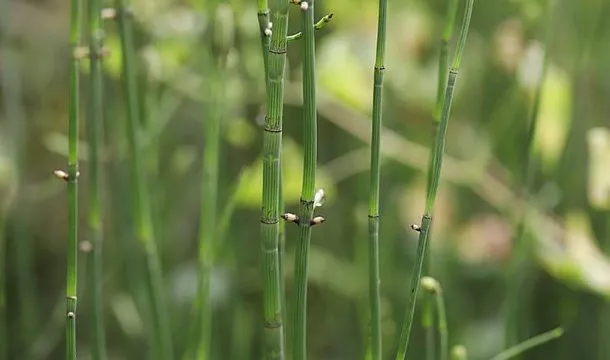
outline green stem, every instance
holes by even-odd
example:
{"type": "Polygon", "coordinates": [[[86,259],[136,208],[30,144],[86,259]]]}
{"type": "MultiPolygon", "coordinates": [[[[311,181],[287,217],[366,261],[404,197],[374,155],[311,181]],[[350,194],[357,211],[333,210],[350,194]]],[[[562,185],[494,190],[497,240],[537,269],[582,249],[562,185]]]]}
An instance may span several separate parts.
{"type": "MultiPolygon", "coordinates": [[[[328,23],[331,21],[334,15],[335,14],[331,13],[326,15],[317,22],[314,25],[314,30],[319,30],[323,29],[326,25],[328,23]]],[[[302,32],[297,32],[297,33],[290,35],[287,36],[287,40],[290,41],[294,41],[302,38],[303,34],[302,32]]]]}
{"type": "Polygon", "coordinates": [[[419,288],[419,284],[423,268],[426,253],[428,237],[432,220],[432,216],[440,180],[440,175],[444,153],[446,134],[449,120],[454,89],[460,67],[463,50],[465,46],[473,8],[474,0],[467,0],[466,9],[454,58],[448,75],[439,128],[434,142],[433,155],[429,184],[427,191],[425,211],[422,217],[416,255],[415,269],[412,274],[407,311],[404,319],[399,341],[396,359],[401,360],[406,357],[412,328],[419,288]]]}
{"type": "Polygon", "coordinates": [[[505,347],[516,344],[521,336],[522,324],[527,318],[523,313],[523,298],[519,291],[525,287],[529,277],[527,274],[531,248],[526,231],[527,225],[528,209],[526,205],[529,201],[535,167],[533,148],[537,128],[541,94],[548,65],[548,44],[550,40],[552,20],[553,0],[548,0],[546,13],[547,17],[545,35],[543,46],[544,55],[541,74],[535,89],[533,102],[530,110],[525,157],[521,174],[520,190],[523,197],[524,208],[515,228],[515,248],[509,263],[507,275],[507,298],[505,320],[505,347]]]}
{"type": "Polygon", "coordinates": [[[144,248],[148,273],[148,288],[152,311],[152,338],[150,342],[155,357],[165,360],[173,360],[173,355],[170,324],[165,306],[162,271],[152,223],[152,215],[147,181],[143,174],[142,148],[140,144],[140,115],[138,87],[136,81],[136,64],[132,25],[132,15],[128,11],[127,0],[116,0],[116,5],[121,46],[123,69],[123,76],[127,106],[127,132],[132,174],[131,179],[133,202],[134,220],[136,224],[136,236],[144,248]]]}
{"type": "Polygon", "coordinates": [[[388,5],[387,0],[379,0],[378,9],[378,20],[376,54],[374,69],[374,80],[371,139],[369,210],[368,214],[369,232],[369,294],[371,337],[371,360],[378,360],[382,359],[382,339],[381,330],[380,297],[379,252],[379,230],[380,224],[379,203],[380,181],[381,166],[380,161],[380,151],[382,119],[382,106],[384,67],[386,40],[387,16],[388,5]]]}
{"type": "Polygon", "coordinates": [[[257,14],[261,39],[261,46],[262,50],[263,60],[265,75],[265,79],[268,79],[268,60],[269,52],[270,36],[269,31],[273,30],[269,26],[269,15],[268,0],[257,0],[258,9],[257,14]]]}
{"type": "Polygon", "coordinates": [[[314,26],[314,0],[309,0],[305,8],[301,2],[301,9],[303,21],[303,137],[304,156],[302,189],[299,210],[299,238],[296,246],[295,265],[295,277],[294,325],[293,360],[306,360],[307,300],[307,282],[308,260],[311,235],[311,221],[313,217],[317,158],[317,125],[315,75],[315,49],[314,26]]]}
{"type": "MultiPolygon", "coordinates": [[[[442,35],[440,40],[439,49],[438,77],[436,103],[433,116],[434,124],[433,122],[432,138],[436,138],[445,96],[445,88],[449,66],[449,61],[448,57],[449,49],[449,44],[453,35],[458,7],[458,0],[451,0],[448,5],[442,35]]],[[[433,359],[435,346],[434,337],[433,320],[431,299],[428,295],[422,298],[422,327],[424,328],[426,336],[427,354],[428,359],[433,359]]],[[[431,151],[428,161],[427,184],[429,188],[433,169],[432,169],[434,157],[431,151]]],[[[430,273],[430,256],[424,258],[424,265],[423,274],[426,275],[430,273]]],[[[428,253],[429,249],[429,242],[427,242],[425,252],[428,253]]]]}
{"type": "Polygon", "coordinates": [[[421,285],[422,289],[435,299],[436,309],[438,321],[437,326],[439,335],[440,351],[440,360],[447,360],[449,355],[447,321],[445,307],[444,297],[442,288],[439,282],[435,279],[425,275],[421,280],[421,285]]]}
{"type": "Polygon", "coordinates": [[[274,0],[271,3],[271,17],[273,26],[267,59],[268,63],[267,92],[267,115],[265,121],[263,140],[263,194],[261,224],[262,243],[264,322],[264,338],[263,355],[264,359],[284,359],[284,340],[282,300],[282,281],[279,250],[280,215],[281,173],[280,161],[281,157],[283,104],[284,94],[284,73],[287,42],[286,38],[288,19],[288,1],[274,0]]]}
{"type": "Polygon", "coordinates": [[[101,197],[101,158],[99,148],[102,142],[103,103],[102,66],[101,62],[104,36],[101,20],[101,5],[100,0],[88,0],[89,46],[91,76],[89,121],[87,125],[89,148],[90,194],[88,223],[91,231],[91,241],[92,247],[90,276],[89,280],[93,289],[92,300],[92,322],[93,330],[92,349],[91,353],[94,360],[101,360],[106,359],[104,320],[102,306],[103,292],[102,249],[103,235],[101,197]]]}
{"type": "Polygon", "coordinates": [[[7,360],[9,357],[9,353],[8,349],[9,345],[8,330],[7,304],[6,287],[6,244],[5,221],[5,216],[6,212],[0,213],[0,360],[7,360]]]}
{"type": "Polygon", "coordinates": [[[541,334],[540,334],[514,346],[506,350],[490,359],[491,360],[505,360],[513,358],[530,349],[541,345],[545,343],[553,340],[558,338],[563,335],[563,328],[557,328],[541,334]]]}
{"type": "Polygon", "coordinates": [[[68,200],[68,233],[66,287],[66,360],[76,360],[76,318],[77,296],[77,265],[78,243],[78,147],[79,125],[79,60],[75,53],[81,42],[81,0],[71,0],[70,29],[70,43],[73,53],[70,61],[69,76],[69,86],[68,151],[68,176],[67,180],[68,200]]]}

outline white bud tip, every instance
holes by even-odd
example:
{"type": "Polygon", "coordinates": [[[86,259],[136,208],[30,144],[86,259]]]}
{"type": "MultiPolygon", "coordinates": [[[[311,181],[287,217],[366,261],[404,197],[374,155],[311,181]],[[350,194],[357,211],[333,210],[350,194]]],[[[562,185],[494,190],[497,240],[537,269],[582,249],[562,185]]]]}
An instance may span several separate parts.
{"type": "Polygon", "coordinates": [[[62,170],[55,170],[54,173],[55,176],[60,179],[64,180],[68,180],[69,177],[67,173],[62,170]]]}
{"type": "Polygon", "coordinates": [[[270,28],[268,28],[264,30],[264,32],[265,36],[270,37],[272,34],[272,32],[270,28]]]}
{"type": "Polygon", "coordinates": [[[273,26],[272,22],[268,22],[268,27],[267,25],[268,29],[272,29],[272,25],[273,26]]]}
{"type": "Polygon", "coordinates": [[[308,3],[306,1],[302,1],[300,4],[300,6],[303,11],[307,11],[308,9],[308,3]]]}
{"type": "Polygon", "coordinates": [[[319,207],[323,205],[326,199],[326,197],[324,189],[318,189],[315,194],[314,197],[314,207],[319,207]]]}
{"type": "Polygon", "coordinates": [[[421,286],[427,291],[433,293],[438,293],[440,290],[440,285],[437,280],[431,277],[425,276],[421,278],[421,286]]]}

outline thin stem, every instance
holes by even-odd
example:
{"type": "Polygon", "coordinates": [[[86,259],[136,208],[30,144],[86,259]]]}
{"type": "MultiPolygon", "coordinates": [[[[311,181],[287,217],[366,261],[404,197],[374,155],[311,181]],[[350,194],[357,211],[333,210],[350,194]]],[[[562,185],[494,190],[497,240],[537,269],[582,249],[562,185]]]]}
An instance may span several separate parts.
{"type": "Polygon", "coordinates": [[[382,354],[381,318],[380,311],[380,286],[379,263],[379,230],[380,224],[379,203],[380,181],[381,166],[380,161],[380,150],[382,119],[382,105],[385,52],[386,44],[387,13],[388,7],[387,0],[379,0],[378,9],[378,20],[376,54],[374,69],[374,80],[371,139],[370,174],[369,207],[368,217],[369,237],[369,295],[371,335],[371,360],[381,360],[382,354]]]}
{"type": "Polygon", "coordinates": [[[281,168],[280,164],[282,140],[282,125],[284,90],[284,73],[287,42],[286,38],[288,19],[288,1],[274,0],[271,3],[271,16],[273,27],[267,59],[268,63],[267,92],[267,115],[265,121],[263,140],[263,196],[261,221],[263,277],[264,329],[264,338],[263,355],[264,359],[284,359],[284,340],[282,300],[282,281],[279,250],[279,234],[280,228],[279,219],[281,184],[281,168]]]}
{"type": "Polygon", "coordinates": [[[90,282],[93,288],[92,301],[92,322],[93,330],[92,349],[91,353],[94,360],[102,360],[106,358],[104,323],[102,304],[103,273],[102,268],[102,250],[103,236],[101,195],[101,165],[99,148],[102,142],[103,101],[102,82],[102,54],[104,34],[101,21],[101,5],[100,0],[88,0],[89,46],[91,75],[90,86],[90,108],[87,127],[88,132],[89,152],[90,189],[89,212],[88,220],[91,233],[91,245],[92,243],[90,282]]]}
{"type": "Polygon", "coordinates": [[[198,331],[199,337],[197,352],[197,359],[205,360],[211,358],[212,332],[212,314],[210,294],[210,277],[214,262],[214,255],[217,244],[216,238],[218,234],[217,210],[217,199],[219,176],[221,126],[225,105],[226,66],[227,56],[233,45],[233,12],[227,4],[219,4],[216,9],[213,28],[214,28],[213,47],[217,56],[213,70],[210,74],[211,92],[215,97],[211,106],[212,110],[204,120],[204,137],[202,185],[199,237],[199,261],[200,271],[198,321],[199,327],[198,331]]]}
{"type": "Polygon", "coordinates": [[[132,171],[131,180],[133,199],[134,220],[136,224],[136,236],[144,248],[148,273],[148,288],[152,311],[152,338],[150,342],[153,348],[154,356],[160,359],[167,360],[173,359],[173,355],[170,324],[164,300],[163,279],[157,244],[154,235],[148,185],[143,170],[142,150],[139,133],[141,120],[138,89],[136,81],[136,62],[133,43],[132,16],[127,10],[128,8],[126,0],[116,0],[116,5],[120,37],[123,69],[123,77],[127,106],[127,128],[128,144],[131,162],[130,167],[132,171]]]}
{"type": "Polygon", "coordinates": [[[303,137],[304,155],[302,191],[301,193],[299,215],[299,236],[296,248],[295,263],[295,276],[294,327],[293,360],[306,360],[307,300],[307,278],[309,250],[311,235],[311,221],[313,217],[317,158],[317,124],[315,74],[315,48],[314,25],[314,0],[308,0],[305,7],[301,2],[301,7],[303,22],[303,137]]]}
{"type": "Polygon", "coordinates": [[[545,343],[553,340],[558,338],[563,335],[563,328],[557,328],[538,335],[522,342],[504,351],[489,360],[505,360],[513,358],[530,349],[541,345],[545,343]]]}
{"type": "Polygon", "coordinates": [[[6,249],[5,216],[6,212],[0,213],[0,360],[7,360],[9,357],[9,350],[8,352],[9,342],[8,335],[9,331],[8,327],[6,285],[6,249]]]}
{"type": "Polygon", "coordinates": [[[269,47],[271,35],[272,27],[270,27],[269,18],[269,9],[267,0],[257,0],[258,9],[257,14],[261,39],[261,45],[265,75],[265,79],[268,79],[268,65],[269,47]]]}
{"type": "Polygon", "coordinates": [[[475,0],[467,0],[461,31],[452,65],[448,75],[439,128],[434,142],[432,168],[429,184],[427,191],[425,210],[419,228],[419,237],[418,241],[415,268],[412,274],[407,312],[403,320],[403,324],[399,341],[396,359],[401,360],[405,358],[407,354],[419,289],[419,284],[422,272],[427,246],[428,236],[430,229],[434,207],[439,185],[447,129],[449,120],[454,89],[459,71],[463,51],[467,37],[474,1],[475,0]]]}
{"type": "Polygon", "coordinates": [[[80,45],[81,39],[81,0],[71,0],[70,29],[70,42],[73,52],[70,63],[69,76],[69,82],[68,157],[68,176],[67,180],[68,200],[68,234],[67,257],[66,292],[66,360],[76,360],[76,318],[77,296],[77,265],[78,243],[78,153],[79,119],[79,58],[75,56],[76,50],[80,45]]]}
{"type": "MultiPolygon", "coordinates": [[[[451,0],[448,5],[442,34],[439,45],[439,53],[438,76],[436,104],[434,109],[432,138],[436,138],[444,101],[445,89],[449,67],[449,61],[448,57],[449,49],[449,44],[453,35],[458,7],[458,0],[451,0]]],[[[435,346],[432,313],[432,307],[429,296],[424,296],[422,304],[422,326],[425,330],[426,335],[427,355],[428,359],[433,359],[435,346]]],[[[433,153],[431,151],[428,162],[427,184],[429,188],[432,175],[432,170],[434,159],[433,153]]],[[[429,274],[430,270],[430,256],[424,258],[424,264],[423,275],[429,274]]],[[[431,243],[427,242],[425,251],[427,254],[431,243]]]]}
{"type": "Polygon", "coordinates": [[[424,291],[435,299],[437,318],[438,318],[437,327],[439,335],[440,351],[440,360],[447,360],[449,355],[447,322],[446,315],[444,297],[442,288],[439,282],[435,279],[425,275],[421,280],[421,286],[424,291]]]}
{"type": "MultiPolygon", "coordinates": [[[[519,289],[523,289],[528,278],[527,274],[528,269],[523,267],[528,263],[531,249],[526,231],[527,227],[528,208],[524,208],[516,225],[515,234],[515,249],[509,263],[509,270],[507,274],[507,298],[505,319],[505,346],[510,346],[518,343],[522,330],[522,322],[526,319],[523,315],[523,299],[519,289]]],[[[529,200],[535,166],[533,150],[538,121],[538,115],[542,90],[547,71],[549,58],[547,50],[551,35],[553,0],[548,0],[546,25],[543,47],[544,54],[541,73],[535,88],[533,101],[530,109],[525,158],[523,162],[523,168],[521,172],[521,182],[519,187],[523,197],[523,204],[527,204],[529,200]]]]}

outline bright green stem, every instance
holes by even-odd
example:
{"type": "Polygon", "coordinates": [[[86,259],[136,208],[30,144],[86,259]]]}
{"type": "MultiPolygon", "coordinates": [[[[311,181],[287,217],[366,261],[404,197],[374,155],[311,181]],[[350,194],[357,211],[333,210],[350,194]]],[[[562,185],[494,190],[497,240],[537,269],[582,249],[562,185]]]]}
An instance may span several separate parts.
{"type": "MultiPolygon", "coordinates": [[[[436,329],[433,327],[434,315],[432,303],[433,298],[432,295],[427,294],[422,297],[422,327],[425,333],[426,351],[425,355],[427,360],[436,360],[436,329]]],[[[424,275],[426,272],[424,268],[424,270],[424,275]]]]}
{"type": "MultiPolygon", "coordinates": [[[[453,33],[457,16],[458,0],[450,0],[446,14],[443,32],[440,40],[439,49],[438,77],[436,103],[434,111],[432,137],[436,138],[445,96],[445,88],[449,67],[448,58],[449,46],[453,33]]],[[[426,331],[427,355],[429,359],[434,359],[434,331],[432,327],[432,304],[429,303],[430,297],[427,296],[423,298],[422,309],[423,314],[422,319],[422,325],[426,331]]],[[[429,188],[432,176],[434,157],[431,151],[428,163],[427,184],[429,188]]],[[[424,258],[424,266],[423,273],[428,274],[430,270],[430,256],[424,258]]],[[[426,251],[427,255],[430,246],[428,241],[426,251]]]]}
{"type": "Polygon", "coordinates": [[[68,233],[67,256],[66,292],[66,360],[76,360],[76,318],[77,296],[77,265],[78,243],[78,153],[79,119],[79,60],[74,54],[81,41],[81,0],[71,0],[70,29],[70,42],[73,53],[70,63],[69,74],[69,85],[68,152],[68,177],[67,181],[68,199],[68,233]]]}
{"type": "Polygon", "coordinates": [[[445,145],[446,134],[449,120],[454,89],[457,78],[470,23],[474,0],[467,0],[465,13],[455,54],[452,65],[449,71],[441,115],[441,119],[434,143],[432,164],[429,183],[427,191],[425,211],[422,217],[416,255],[415,267],[412,273],[407,311],[404,319],[399,341],[396,359],[401,360],[405,358],[407,354],[419,289],[419,283],[421,278],[426,252],[429,233],[432,221],[432,217],[439,184],[445,145]]]}
{"type": "MultiPolygon", "coordinates": [[[[510,261],[507,276],[507,298],[505,320],[505,347],[516,344],[521,336],[522,328],[522,323],[526,318],[523,313],[523,298],[519,294],[525,287],[529,277],[527,265],[529,260],[531,249],[526,230],[528,226],[527,222],[528,212],[527,205],[525,205],[515,229],[515,248],[510,261]]],[[[548,54],[547,47],[550,40],[552,20],[553,0],[548,0],[547,7],[547,17],[544,44],[544,55],[541,75],[536,86],[533,102],[530,111],[525,157],[521,174],[520,191],[523,197],[523,205],[528,203],[535,167],[533,152],[534,140],[536,134],[542,89],[548,66],[548,54]]]]}
{"type": "Polygon", "coordinates": [[[197,332],[199,336],[197,358],[203,360],[210,359],[211,340],[212,336],[211,322],[212,314],[210,300],[210,277],[213,266],[213,257],[217,232],[217,200],[219,173],[221,126],[224,105],[225,59],[218,59],[216,70],[212,75],[212,92],[216,97],[212,105],[213,111],[203,120],[204,130],[203,168],[202,181],[201,206],[199,236],[199,257],[200,273],[199,296],[199,328],[197,332]]]}
{"type": "Polygon", "coordinates": [[[295,277],[294,326],[293,360],[306,360],[307,298],[307,277],[308,261],[311,232],[311,221],[313,217],[317,155],[317,123],[315,77],[315,49],[314,26],[314,0],[309,0],[307,10],[301,10],[303,15],[303,131],[304,137],[303,141],[304,151],[303,178],[299,214],[299,236],[296,248],[295,263],[295,277]]]}
{"type": "Polygon", "coordinates": [[[563,335],[563,328],[557,328],[541,334],[540,334],[514,346],[493,357],[493,358],[489,360],[505,360],[513,358],[532,348],[539,346],[545,343],[553,340],[558,338],[563,335]]]}
{"type": "Polygon", "coordinates": [[[265,73],[265,79],[268,79],[268,59],[269,51],[270,37],[265,31],[269,28],[269,11],[268,4],[267,0],[258,0],[257,4],[258,8],[257,14],[261,39],[261,45],[262,49],[263,61],[265,73]]]}
{"type": "Polygon", "coordinates": [[[89,154],[89,178],[90,184],[89,209],[88,220],[91,233],[92,250],[90,263],[89,280],[93,290],[92,297],[92,322],[93,330],[92,349],[91,353],[94,360],[106,360],[105,336],[102,303],[103,296],[102,291],[103,276],[102,265],[102,251],[103,235],[101,197],[101,158],[99,149],[101,145],[103,116],[102,53],[104,33],[101,20],[101,5],[100,0],[88,0],[89,41],[91,78],[90,83],[90,105],[87,128],[88,132],[89,154]]]}
{"type": "Polygon", "coordinates": [[[431,296],[435,299],[436,309],[438,322],[437,323],[437,328],[439,336],[440,353],[439,360],[447,360],[449,355],[448,342],[448,336],[447,321],[445,307],[444,297],[441,285],[438,281],[430,277],[424,277],[422,280],[422,288],[431,296]]]}
{"type": "Polygon", "coordinates": [[[386,42],[387,12],[388,7],[387,0],[379,0],[376,54],[374,75],[371,145],[369,205],[369,244],[368,248],[369,262],[369,295],[371,335],[371,360],[380,360],[382,356],[382,346],[380,302],[379,246],[379,235],[380,219],[379,208],[380,174],[381,170],[380,161],[380,136],[382,124],[382,105],[384,65],[386,42]]]}
{"type": "Polygon", "coordinates": [[[273,24],[273,29],[270,41],[268,54],[267,103],[267,115],[265,121],[263,140],[263,197],[261,223],[264,319],[264,338],[263,355],[264,359],[284,359],[284,340],[282,300],[282,282],[279,248],[280,217],[281,171],[280,161],[281,157],[283,105],[284,91],[284,73],[287,43],[286,39],[288,19],[288,1],[274,0],[271,3],[271,20],[273,24]]]}
{"type": "Polygon", "coordinates": [[[173,360],[173,355],[170,324],[164,301],[163,278],[157,245],[154,235],[149,193],[146,179],[143,175],[143,163],[139,132],[140,116],[138,87],[136,81],[136,64],[131,15],[128,11],[126,0],[116,0],[116,4],[120,37],[123,68],[123,77],[127,107],[127,130],[129,153],[131,162],[130,167],[132,171],[131,178],[134,218],[136,226],[136,234],[144,249],[148,272],[148,288],[152,311],[151,317],[153,323],[151,327],[152,337],[150,343],[153,349],[154,357],[164,360],[173,360]]]}

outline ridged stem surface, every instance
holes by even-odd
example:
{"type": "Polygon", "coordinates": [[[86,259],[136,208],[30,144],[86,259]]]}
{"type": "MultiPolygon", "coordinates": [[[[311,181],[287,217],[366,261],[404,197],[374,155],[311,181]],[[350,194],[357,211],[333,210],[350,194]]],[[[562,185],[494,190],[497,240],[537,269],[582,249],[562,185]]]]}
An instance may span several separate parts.
{"type": "Polygon", "coordinates": [[[466,9],[454,58],[447,78],[447,82],[439,126],[434,142],[432,163],[424,213],[419,228],[419,237],[417,246],[415,266],[411,276],[410,289],[407,308],[400,335],[396,360],[406,359],[419,290],[419,285],[422,273],[434,208],[439,185],[447,130],[450,115],[454,89],[460,67],[463,50],[465,46],[473,8],[474,0],[467,0],[466,9]]]}
{"type": "Polygon", "coordinates": [[[369,265],[369,292],[371,349],[370,354],[372,360],[380,360],[382,356],[382,345],[380,301],[379,244],[380,215],[379,210],[380,175],[381,171],[380,158],[380,138],[382,123],[382,105],[384,65],[386,42],[387,12],[388,7],[387,0],[379,0],[376,54],[374,73],[373,101],[372,116],[371,147],[370,170],[369,209],[368,215],[369,239],[368,249],[369,265]]]}
{"type": "Polygon", "coordinates": [[[316,102],[314,16],[314,1],[310,0],[305,10],[301,7],[303,22],[303,105],[303,144],[304,152],[302,189],[299,210],[299,235],[296,246],[295,263],[295,285],[293,347],[293,360],[306,360],[307,311],[308,261],[311,233],[311,221],[313,217],[317,155],[317,125],[316,102]]]}
{"type": "MultiPolygon", "coordinates": [[[[261,221],[262,249],[263,298],[264,308],[264,334],[263,355],[264,359],[284,359],[284,340],[282,299],[281,272],[279,248],[281,176],[280,162],[282,139],[282,124],[284,93],[284,73],[287,44],[288,2],[281,0],[272,0],[270,13],[273,27],[267,56],[262,56],[267,64],[267,114],[265,121],[263,139],[263,197],[261,221]]],[[[259,1],[259,14],[262,6],[259,1]]]]}
{"type": "Polygon", "coordinates": [[[162,360],[173,360],[173,355],[170,325],[164,298],[163,278],[156,240],[153,232],[151,205],[147,182],[143,172],[142,148],[140,144],[140,122],[139,96],[136,80],[136,64],[132,25],[132,15],[128,10],[128,3],[124,0],[117,0],[116,5],[121,46],[123,69],[122,67],[127,109],[127,133],[130,162],[134,220],[136,228],[136,236],[144,248],[148,273],[148,295],[151,303],[152,319],[151,329],[152,337],[150,341],[154,358],[162,360]]]}

